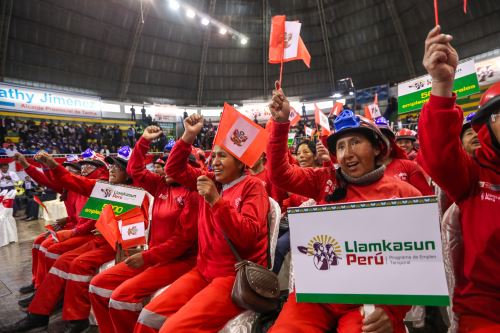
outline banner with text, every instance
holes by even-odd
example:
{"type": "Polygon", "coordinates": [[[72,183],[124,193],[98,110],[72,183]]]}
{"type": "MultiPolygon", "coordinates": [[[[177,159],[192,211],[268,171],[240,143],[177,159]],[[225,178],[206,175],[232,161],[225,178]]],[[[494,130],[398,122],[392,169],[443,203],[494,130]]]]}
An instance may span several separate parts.
{"type": "MultiPolygon", "coordinates": [[[[421,109],[424,103],[429,100],[432,83],[432,79],[430,75],[426,75],[421,77],[420,77],[398,84],[398,114],[401,114],[421,109]]],[[[474,60],[467,60],[460,63],[459,64],[456,71],[453,90],[457,95],[458,98],[463,97],[477,93],[480,91],[478,80],[474,63],[474,60]]]]}
{"type": "Polygon", "coordinates": [[[0,108],[15,111],[51,114],[57,114],[84,117],[101,117],[101,98],[90,96],[65,94],[60,92],[31,88],[3,83],[0,83],[0,108]]]}
{"type": "Polygon", "coordinates": [[[136,207],[140,207],[144,199],[145,193],[144,189],[129,186],[117,185],[113,185],[107,182],[98,181],[94,187],[90,197],[80,213],[80,216],[84,218],[88,218],[97,220],[99,217],[105,204],[111,204],[113,209],[114,214],[118,215],[127,212],[136,207]]]}
{"type": "Polygon", "coordinates": [[[295,208],[288,210],[291,235],[291,248],[294,271],[297,302],[361,304],[428,305],[445,306],[449,304],[448,290],[443,262],[437,201],[435,197],[413,198],[295,208]]]}

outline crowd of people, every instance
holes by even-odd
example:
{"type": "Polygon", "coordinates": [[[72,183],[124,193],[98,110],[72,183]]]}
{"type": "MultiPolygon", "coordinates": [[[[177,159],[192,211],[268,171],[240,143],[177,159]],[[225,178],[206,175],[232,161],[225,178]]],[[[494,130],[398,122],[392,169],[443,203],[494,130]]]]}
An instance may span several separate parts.
{"type": "MultiPolygon", "coordinates": [[[[15,155],[28,175],[36,181],[64,194],[68,216],[54,224],[55,234],[45,233],[35,238],[32,255],[32,281],[19,292],[33,294],[19,302],[27,313],[21,321],[1,328],[0,332],[24,332],[34,328],[47,326],[49,318],[62,299],[62,317],[66,324],[66,332],[83,332],[89,325],[89,315],[92,308],[101,332],[218,332],[230,320],[245,310],[234,298],[235,266],[240,258],[279,271],[290,246],[286,223],[286,208],[305,204],[316,205],[415,197],[441,192],[460,209],[457,222],[460,226],[462,243],[459,259],[453,268],[456,281],[452,301],[459,333],[500,332],[500,268],[498,252],[500,241],[499,197],[500,145],[500,83],[496,83],[483,95],[478,112],[465,120],[452,89],[458,58],[450,35],[442,34],[438,25],[427,35],[423,64],[433,80],[430,99],[423,107],[419,120],[418,145],[416,133],[408,129],[394,133],[385,119],[380,118],[373,122],[345,108],[333,121],[333,133],[317,141],[300,142],[292,153],[288,147],[290,105],[282,88],[275,89],[269,106],[272,116],[266,150],[255,165],[247,166],[221,146],[215,145],[206,164],[192,145],[210,132],[200,115],[194,114],[184,119],[184,133],[166,156],[155,161],[154,173],[145,169],[144,158],[153,142],[162,136],[162,130],[155,124],[146,128],[133,147],[121,147],[116,157],[90,153],[81,160],[59,164],[45,151],[38,152],[34,159],[45,166],[43,172],[28,164],[20,154],[15,155]],[[95,220],[80,217],[79,213],[99,179],[112,184],[131,184],[144,189],[154,197],[150,216],[146,199],[139,210],[145,228],[149,227],[148,248],[101,272],[101,265],[115,258],[116,250],[95,229],[95,220]],[[268,265],[269,242],[268,215],[272,202],[269,197],[282,207],[282,224],[274,263],[268,265]]],[[[270,333],[352,332],[405,333],[404,317],[411,307],[402,305],[376,305],[371,313],[361,313],[359,304],[334,304],[298,302],[292,289],[271,328],[270,333]]]]}

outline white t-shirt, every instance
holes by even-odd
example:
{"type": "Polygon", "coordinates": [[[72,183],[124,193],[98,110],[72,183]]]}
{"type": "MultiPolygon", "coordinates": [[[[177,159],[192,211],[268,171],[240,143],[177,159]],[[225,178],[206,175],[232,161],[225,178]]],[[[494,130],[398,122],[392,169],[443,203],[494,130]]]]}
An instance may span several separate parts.
{"type": "Polygon", "coordinates": [[[11,171],[6,171],[8,172],[4,173],[0,171],[0,188],[9,187],[14,186],[16,182],[20,180],[18,176],[15,172],[11,171]],[[11,178],[10,180],[5,178],[5,177],[9,176],[11,178]]]}

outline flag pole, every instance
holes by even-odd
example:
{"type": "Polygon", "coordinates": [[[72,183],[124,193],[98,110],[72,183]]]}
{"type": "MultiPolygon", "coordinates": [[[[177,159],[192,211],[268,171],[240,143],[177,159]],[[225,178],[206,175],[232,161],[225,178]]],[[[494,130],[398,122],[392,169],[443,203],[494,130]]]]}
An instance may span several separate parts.
{"type": "Polygon", "coordinates": [[[435,25],[437,26],[439,25],[438,8],[438,0],[434,0],[434,7],[435,21],[435,25]]]}

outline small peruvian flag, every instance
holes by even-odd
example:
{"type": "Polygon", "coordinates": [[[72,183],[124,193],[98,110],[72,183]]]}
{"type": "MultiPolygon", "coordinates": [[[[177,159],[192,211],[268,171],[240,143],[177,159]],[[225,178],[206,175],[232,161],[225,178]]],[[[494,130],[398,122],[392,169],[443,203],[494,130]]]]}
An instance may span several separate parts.
{"type": "Polygon", "coordinates": [[[301,118],[297,111],[292,107],[290,107],[290,112],[289,116],[290,126],[294,126],[299,122],[301,118]]]}
{"type": "Polygon", "coordinates": [[[331,132],[328,117],[317,107],[316,103],[314,104],[315,110],[315,120],[316,124],[320,125],[322,129],[322,131],[321,135],[324,136],[331,134],[331,132]]]}
{"type": "Polygon", "coordinates": [[[257,161],[265,150],[269,135],[267,131],[239,112],[229,104],[225,103],[218,130],[213,144],[220,146],[246,165],[252,167],[257,161]]]}

